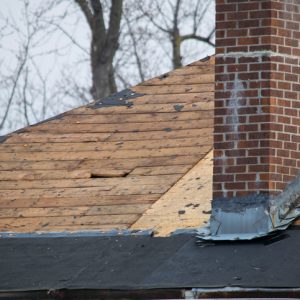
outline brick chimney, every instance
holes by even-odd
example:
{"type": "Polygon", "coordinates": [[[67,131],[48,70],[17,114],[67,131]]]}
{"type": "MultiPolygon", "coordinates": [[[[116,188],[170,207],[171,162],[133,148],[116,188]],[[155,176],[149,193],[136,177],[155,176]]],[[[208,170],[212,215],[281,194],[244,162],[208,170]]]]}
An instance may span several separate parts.
{"type": "Polygon", "coordinates": [[[288,183],[294,180],[300,169],[300,42],[300,0],[216,0],[216,21],[215,112],[213,198],[229,198],[256,194],[277,195],[284,191],[288,183]]]}

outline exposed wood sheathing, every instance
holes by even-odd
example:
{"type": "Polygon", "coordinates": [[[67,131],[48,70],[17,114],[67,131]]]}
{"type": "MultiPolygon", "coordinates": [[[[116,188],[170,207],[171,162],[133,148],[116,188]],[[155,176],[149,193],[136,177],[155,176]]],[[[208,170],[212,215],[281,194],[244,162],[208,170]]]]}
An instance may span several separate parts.
{"type": "MultiPolygon", "coordinates": [[[[131,90],[145,95],[130,100],[131,106],[111,106],[96,108],[85,106],[66,113],[58,118],[24,129],[6,136],[0,144],[0,231],[25,232],[49,231],[108,230],[130,228],[158,199],[163,200],[162,196],[208,153],[212,147],[213,101],[214,80],[213,75],[213,58],[205,62],[198,62],[136,86],[131,90]]],[[[179,199],[167,200],[170,206],[178,202],[182,195],[178,194],[179,199]]],[[[181,223],[178,227],[184,227],[186,223],[181,223]]],[[[173,212],[178,215],[177,207],[173,212]]]]}
{"type": "Polygon", "coordinates": [[[153,229],[156,236],[166,236],[178,229],[189,229],[203,226],[209,220],[210,214],[212,195],[212,166],[213,152],[212,150],[201,160],[168,191],[147,210],[136,223],[131,226],[131,229],[153,229]]]}

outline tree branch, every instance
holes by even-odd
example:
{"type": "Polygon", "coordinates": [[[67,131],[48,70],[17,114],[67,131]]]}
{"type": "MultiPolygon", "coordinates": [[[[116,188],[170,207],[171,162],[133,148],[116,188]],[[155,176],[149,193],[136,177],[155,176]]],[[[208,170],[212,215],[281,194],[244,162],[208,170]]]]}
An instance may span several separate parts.
{"type": "Polygon", "coordinates": [[[85,53],[88,55],[90,55],[90,53],[75,40],[65,29],[58,24],[54,23],[51,23],[47,22],[50,24],[56,27],[57,28],[70,39],[73,44],[75,45],[85,53]]]}
{"type": "MultiPolygon", "coordinates": [[[[206,4],[205,8],[202,10],[201,15],[200,15],[198,20],[196,20],[196,16],[194,16],[194,32],[195,34],[197,30],[206,14],[210,6],[211,2],[212,1],[208,1],[206,4]]],[[[197,5],[197,11],[199,7],[197,5]]],[[[196,10],[195,12],[197,12],[196,10]]]]}
{"type": "Polygon", "coordinates": [[[77,3],[84,14],[89,25],[92,30],[93,24],[93,14],[89,7],[87,2],[85,1],[87,0],[73,0],[77,3]]]}
{"type": "Polygon", "coordinates": [[[28,86],[28,68],[26,68],[25,74],[24,83],[22,91],[22,97],[24,112],[24,116],[26,121],[27,127],[30,123],[29,118],[28,116],[27,103],[28,103],[27,98],[27,94],[26,94],[28,86]]]}
{"type": "Polygon", "coordinates": [[[112,3],[110,12],[110,16],[109,25],[106,35],[105,48],[106,52],[110,53],[111,57],[113,57],[118,47],[119,34],[120,30],[120,26],[122,14],[123,1],[121,0],[113,0],[112,3]]]}
{"type": "Polygon", "coordinates": [[[144,74],[142,69],[142,65],[138,52],[138,48],[136,39],[134,35],[134,33],[132,29],[131,24],[126,14],[123,15],[123,16],[126,22],[128,28],[129,34],[131,38],[133,44],[133,48],[137,65],[138,69],[138,71],[140,79],[141,82],[145,81],[145,79],[144,74]]]}
{"type": "Polygon", "coordinates": [[[176,28],[177,30],[178,26],[178,17],[181,1],[182,0],[177,0],[174,12],[174,19],[173,21],[174,25],[174,29],[176,28]]]}
{"type": "Polygon", "coordinates": [[[23,69],[25,65],[27,60],[28,49],[29,48],[25,49],[25,56],[20,65],[17,71],[17,72],[10,95],[2,120],[0,124],[0,130],[4,128],[3,127],[5,123],[8,116],[8,113],[13,100],[18,82],[23,69]]]}
{"type": "Polygon", "coordinates": [[[213,47],[215,47],[215,44],[210,41],[211,35],[212,35],[214,31],[207,37],[203,37],[195,34],[190,34],[184,35],[180,37],[182,42],[186,40],[192,39],[200,41],[208,44],[212,46],[213,47]]]}
{"type": "MultiPolygon", "coordinates": [[[[142,5],[140,3],[139,7],[142,12],[149,20],[155,27],[164,32],[170,35],[171,33],[171,31],[170,30],[159,25],[149,13],[143,9],[142,5]]],[[[159,9],[158,4],[156,2],[157,6],[158,11],[159,9]]],[[[161,14],[163,13],[161,12],[160,12],[161,14]]]]}
{"type": "Polygon", "coordinates": [[[100,0],[90,0],[91,5],[93,10],[93,28],[92,33],[97,32],[101,35],[100,36],[104,37],[106,33],[104,18],[102,6],[100,0]]]}

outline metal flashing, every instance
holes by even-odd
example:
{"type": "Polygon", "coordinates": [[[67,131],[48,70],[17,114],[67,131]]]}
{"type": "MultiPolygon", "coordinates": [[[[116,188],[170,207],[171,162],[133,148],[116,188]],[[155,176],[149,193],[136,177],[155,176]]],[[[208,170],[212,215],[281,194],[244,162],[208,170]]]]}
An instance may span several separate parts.
{"type": "Polygon", "coordinates": [[[130,89],[125,89],[121,91],[105,98],[97,100],[93,103],[88,105],[88,107],[95,109],[104,108],[102,107],[122,106],[130,107],[134,104],[128,100],[137,98],[143,96],[144,94],[135,92],[130,89]]]}
{"type": "Polygon", "coordinates": [[[200,239],[207,240],[249,240],[268,235],[273,232],[280,230],[285,230],[296,218],[300,216],[300,175],[298,175],[294,181],[288,185],[286,189],[280,194],[276,196],[268,196],[264,194],[258,194],[242,197],[235,197],[231,199],[220,198],[212,200],[212,213],[208,227],[198,229],[197,235],[200,239]]]}

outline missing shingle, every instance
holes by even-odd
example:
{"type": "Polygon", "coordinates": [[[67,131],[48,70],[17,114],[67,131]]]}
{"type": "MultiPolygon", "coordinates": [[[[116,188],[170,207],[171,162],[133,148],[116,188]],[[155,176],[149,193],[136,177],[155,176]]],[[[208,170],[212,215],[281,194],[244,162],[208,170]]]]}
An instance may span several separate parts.
{"type": "Polygon", "coordinates": [[[123,177],[127,177],[129,175],[130,171],[116,170],[113,170],[109,171],[92,171],[90,175],[90,178],[110,178],[123,177]]]}

